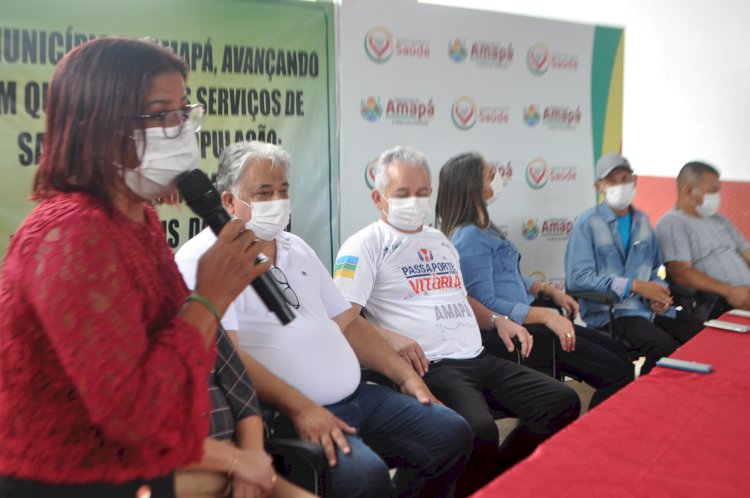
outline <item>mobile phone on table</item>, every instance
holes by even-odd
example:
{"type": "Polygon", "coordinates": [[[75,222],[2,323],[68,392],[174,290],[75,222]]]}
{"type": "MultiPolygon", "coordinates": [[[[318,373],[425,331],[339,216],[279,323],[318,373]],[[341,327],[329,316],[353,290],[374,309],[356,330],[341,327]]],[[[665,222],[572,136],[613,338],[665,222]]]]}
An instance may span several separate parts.
{"type": "Polygon", "coordinates": [[[713,367],[709,364],[677,359],[671,358],[662,358],[656,362],[656,365],[662,367],[682,370],[699,373],[710,373],[713,367]]]}
{"type": "Polygon", "coordinates": [[[750,326],[735,323],[721,320],[709,320],[704,322],[704,326],[741,333],[746,333],[750,330],[750,326]]]}

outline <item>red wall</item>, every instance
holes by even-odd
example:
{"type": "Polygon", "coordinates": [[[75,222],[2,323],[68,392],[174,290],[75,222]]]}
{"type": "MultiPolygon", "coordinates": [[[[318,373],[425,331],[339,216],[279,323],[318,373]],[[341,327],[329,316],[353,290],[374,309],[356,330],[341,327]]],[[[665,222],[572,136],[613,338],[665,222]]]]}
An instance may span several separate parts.
{"type": "MultiPolygon", "coordinates": [[[[634,205],[647,213],[652,224],[655,225],[662,215],[674,206],[677,194],[676,187],[676,180],[672,178],[645,176],[638,176],[637,192],[634,205]]],[[[744,181],[722,181],[720,213],[729,218],[738,228],[749,241],[750,239],[750,182],[744,181]]]]}

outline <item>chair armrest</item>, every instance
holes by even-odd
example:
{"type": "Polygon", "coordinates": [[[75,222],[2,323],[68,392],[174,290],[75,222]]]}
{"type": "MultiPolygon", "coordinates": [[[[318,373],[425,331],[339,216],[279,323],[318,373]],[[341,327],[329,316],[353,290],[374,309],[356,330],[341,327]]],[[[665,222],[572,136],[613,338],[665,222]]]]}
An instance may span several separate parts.
{"type": "Polygon", "coordinates": [[[620,301],[618,297],[613,291],[566,291],[567,294],[576,299],[581,299],[593,302],[598,304],[611,305],[615,304],[620,301]]]}
{"type": "Polygon", "coordinates": [[[267,450],[271,455],[278,456],[288,459],[300,460],[305,462],[315,468],[318,472],[322,472],[328,465],[325,453],[322,445],[301,439],[271,437],[266,443],[267,450]]]}
{"type": "Polygon", "coordinates": [[[697,290],[693,288],[678,284],[670,283],[669,288],[672,295],[676,297],[693,298],[698,294],[697,290]]]}

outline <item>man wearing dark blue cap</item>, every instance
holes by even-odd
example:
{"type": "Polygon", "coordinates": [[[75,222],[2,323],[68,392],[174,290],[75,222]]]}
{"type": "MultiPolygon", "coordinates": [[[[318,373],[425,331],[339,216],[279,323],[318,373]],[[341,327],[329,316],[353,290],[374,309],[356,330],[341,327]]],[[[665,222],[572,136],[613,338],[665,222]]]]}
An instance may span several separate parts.
{"type": "MultiPolygon", "coordinates": [[[[579,216],[570,234],[565,259],[567,289],[571,291],[612,291],[620,300],[615,306],[614,332],[624,344],[647,358],[640,372],[647,373],[660,357],[669,356],[677,347],[695,334],[701,327],[690,319],[676,320],[669,288],[657,274],[662,262],[659,246],[647,215],[631,206],[636,190],[636,177],[627,159],[614,152],[600,158],[596,165],[595,189],[604,198],[604,202],[586,211],[579,216]]],[[[607,328],[609,320],[608,306],[582,301],[580,311],[582,319],[591,327],[607,328]]]]}

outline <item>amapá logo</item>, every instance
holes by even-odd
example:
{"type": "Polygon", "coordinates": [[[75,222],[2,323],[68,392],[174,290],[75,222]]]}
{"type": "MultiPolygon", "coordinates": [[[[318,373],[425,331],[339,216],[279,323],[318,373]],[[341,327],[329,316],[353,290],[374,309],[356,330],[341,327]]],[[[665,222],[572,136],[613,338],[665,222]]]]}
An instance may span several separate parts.
{"type": "Polygon", "coordinates": [[[450,42],[449,41],[448,54],[453,62],[460,63],[466,59],[467,55],[467,51],[465,47],[465,43],[462,39],[457,38],[450,42]]]}
{"type": "Polygon", "coordinates": [[[532,74],[539,75],[546,73],[550,65],[550,51],[544,43],[538,42],[530,47],[527,53],[527,65],[532,74]]]}
{"type": "Polygon", "coordinates": [[[536,158],[528,164],[526,171],[526,178],[528,185],[534,189],[542,189],[549,179],[549,167],[546,161],[542,158],[536,158]]]}
{"type": "Polygon", "coordinates": [[[531,104],[523,109],[523,117],[524,121],[528,126],[533,127],[542,122],[547,128],[558,130],[573,130],[580,124],[582,117],[580,106],[575,107],[559,105],[550,105],[543,107],[533,104],[531,104]]]}
{"type": "Polygon", "coordinates": [[[361,100],[360,111],[361,115],[364,119],[368,121],[373,122],[377,121],[381,116],[383,111],[383,107],[380,103],[380,99],[373,96],[369,96],[366,100],[364,99],[361,100]]]}
{"type": "Polygon", "coordinates": [[[366,53],[371,60],[378,63],[384,63],[392,57],[394,50],[394,41],[391,32],[386,28],[382,26],[377,26],[368,31],[365,36],[364,44],[366,53]]]}
{"type": "Polygon", "coordinates": [[[525,239],[530,241],[535,240],[538,236],[540,231],[535,219],[528,219],[526,222],[522,223],[522,234],[525,239]]]}
{"type": "Polygon", "coordinates": [[[541,121],[541,116],[538,109],[536,105],[531,104],[523,109],[523,117],[524,121],[528,126],[533,127],[537,125],[541,121]]]}
{"type": "Polygon", "coordinates": [[[550,241],[562,241],[567,240],[568,236],[574,225],[574,220],[567,218],[548,218],[543,221],[540,232],[542,239],[550,241]]]}
{"type": "Polygon", "coordinates": [[[474,126],[478,117],[477,106],[474,100],[468,96],[462,96],[453,103],[451,110],[452,121],[457,128],[461,130],[468,130],[474,126]]]}
{"type": "Polygon", "coordinates": [[[581,121],[582,117],[580,106],[575,107],[555,105],[553,106],[548,106],[544,109],[543,116],[543,123],[550,128],[557,129],[575,129],[581,121]]]}
{"type": "Polygon", "coordinates": [[[389,99],[386,105],[385,113],[387,118],[391,120],[393,124],[417,125],[426,125],[434,117],[435,111],[433,100],[432,98],[426,101],[421,100],[418,98],[412,98],[398,97],[389,99]]]}
{"type": "Polygon", "coordinates": [[[511,43],[506,46],[500,43],[492,42],[474,42],[471,48],[470,57],[472,61],[481,66],[485,66],[501,68],[507,67],[513,60],[513,48],[511,43]]]}

